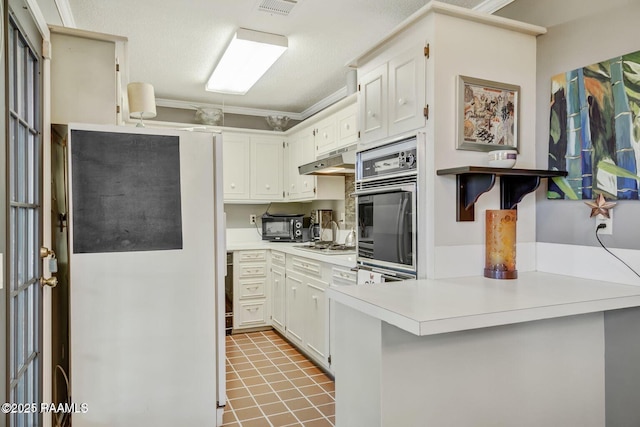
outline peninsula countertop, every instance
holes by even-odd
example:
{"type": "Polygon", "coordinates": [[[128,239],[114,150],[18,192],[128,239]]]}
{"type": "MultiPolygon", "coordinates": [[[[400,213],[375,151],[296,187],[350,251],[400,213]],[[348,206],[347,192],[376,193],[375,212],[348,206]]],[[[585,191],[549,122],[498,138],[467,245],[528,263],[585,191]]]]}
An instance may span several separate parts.
{"type": "Polygon", "coordinates": [[[415,335],[422,336],[503,325],[632,307],[640,306],[640,286],[627,285],[540,272],[525,272],[519,274],[519,278],[512,280],[489,279],[480,276],[432,280],[428,279],[412,280],[374,285],[330,286],[327,296],[337,302],[398,327],[415,335]]]}

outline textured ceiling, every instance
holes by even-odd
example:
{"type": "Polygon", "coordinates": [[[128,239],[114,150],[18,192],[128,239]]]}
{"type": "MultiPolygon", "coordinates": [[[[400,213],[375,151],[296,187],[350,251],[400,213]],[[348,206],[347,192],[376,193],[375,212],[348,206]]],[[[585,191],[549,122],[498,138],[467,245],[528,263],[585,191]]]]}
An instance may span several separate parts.
{"type": "MultiPolygon", "coordinates": [[[[77,28],[128,37],[130,81],[146,81],[154,85],[157,98],[269,110],[300,113],[344,87],[348,70],[345,64],[378,40],[408,16],[425,4],[427,0],[300,0],[287,17],[258,11],[259,0],[188,0],[178,1],[136,0],[68,0],[77,28]],[[289,38],[289,48],[267,73],[246,95],[240,96],[216,94],[204,91],[205,83],[228,41],[239,27],[284,35],[289,38]]],[[[477,6],[482,0],[451,0],[446,2],[468,7],[477,6]]]]}

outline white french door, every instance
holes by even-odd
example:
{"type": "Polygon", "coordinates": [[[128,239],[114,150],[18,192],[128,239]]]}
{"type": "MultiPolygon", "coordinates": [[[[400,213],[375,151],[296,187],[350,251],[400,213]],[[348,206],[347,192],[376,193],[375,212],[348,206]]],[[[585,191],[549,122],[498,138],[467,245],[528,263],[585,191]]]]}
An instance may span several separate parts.
{"type": "MultiPolygon", "coordinates": [[[[8,115],[7,119],[9,155],[9,219],[7,307],[8,311],[8,401],[17,404],[39,403],[42,398],[42,291],[39,281],[41,274],[41,264],[39,250],[42,240],[42,193],[41,189],[42,175],[41,100],[41,64],[40,57],[24,35],[14,17],[10,14],[8,22],[7,40],[8,82],[8,115]]],[[[9,414],[8,425],[12,427],[42,425],[42,417],[38,412],[15,411],[9,414]]]]}

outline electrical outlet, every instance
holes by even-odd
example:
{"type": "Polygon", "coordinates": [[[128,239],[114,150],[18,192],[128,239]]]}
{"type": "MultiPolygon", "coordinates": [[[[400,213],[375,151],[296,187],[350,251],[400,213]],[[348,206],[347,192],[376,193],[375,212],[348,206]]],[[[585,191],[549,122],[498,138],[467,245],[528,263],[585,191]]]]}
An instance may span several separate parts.
{"type": "Polygon", "coordinates": [[[604,216],[600,214],[596,215],[595,225],[597,228],[599,224],[604,224],[606,227],[602,229],[598,230],[598,233],[604,235],[611,235],[613,230],[612,225],[612,210],[609,210],[609,219],[604,216]]]}
{"type": "Polygon", "coordinates": [[[256,216],[255,214],[251,214],[250,217],[250,224],[256,224],[256,216]]]}

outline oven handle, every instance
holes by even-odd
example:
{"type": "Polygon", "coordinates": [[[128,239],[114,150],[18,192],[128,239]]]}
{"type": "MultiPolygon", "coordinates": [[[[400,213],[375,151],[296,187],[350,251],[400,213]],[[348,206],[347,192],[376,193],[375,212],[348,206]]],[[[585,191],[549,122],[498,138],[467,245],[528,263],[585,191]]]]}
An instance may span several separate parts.
{"type": "Polygon", "coordinates": [[[373,272],[380,273],[386,282],[395,282],[399,281],[415,279],[416,277],[412,275],[403,274],[389,271],[390,270],[381,269],[369,266],[364,266],[359,264],[350,270],[356,272],[360,269],[367,271],[371,271],[373,272]]]}
{"type": "Polygon", "coordinates": [[[357,191],[350,194],[351,197],[364,196],[368,195],[389,193],[393,192],[402,191],[411,192],[415,191],[415,183],[410,185],[399,186],[389,187],[380,187],[380,188],[361,191],[357,191]]]}
{"type": "Polygon", "coordinates": [[[407,197],[403,197],[399,211],[400,219],[399,217],[397,233],[399,237],[397,242],[398,258],[401,264],[406,264],[406,245],[405,234],[404,232],[406,228],[406,218],[405,211],[409,200],[407,197]]]}

